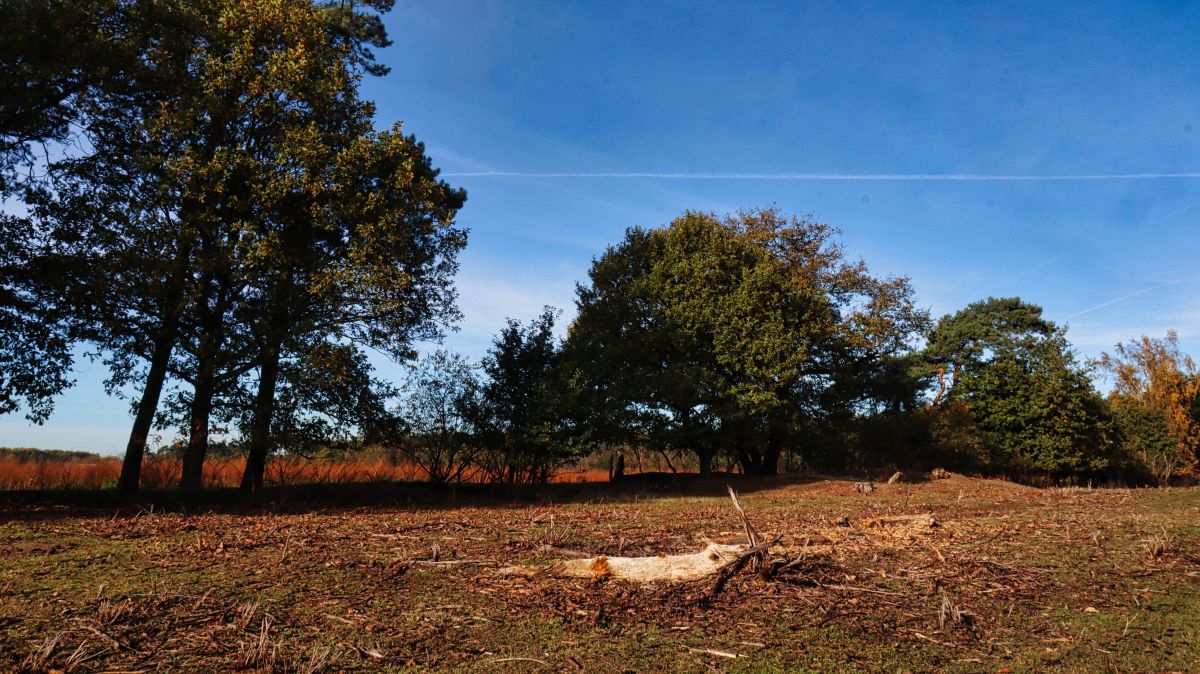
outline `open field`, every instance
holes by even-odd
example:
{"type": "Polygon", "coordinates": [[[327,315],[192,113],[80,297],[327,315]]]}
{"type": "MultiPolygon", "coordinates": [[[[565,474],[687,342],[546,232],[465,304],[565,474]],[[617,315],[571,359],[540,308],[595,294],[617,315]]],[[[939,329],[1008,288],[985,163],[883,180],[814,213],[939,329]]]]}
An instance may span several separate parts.
{"type": "Polygon", "coordinates": [[[784,478],[734,481],[751,519],[761,532],[820,541],[827,552],[804,559],[793,574],[769,581],[745,571],[712,596],[712,581],[644,587],[620,582],[507,576],[496,567],[548,561],[544,546],[627,555],[694,552],[711,540],[736,539],[741,528],[720,480],[659,484],[635,480],[616,491],[606,485],[556,485],[534,498],[517,500],[476,490],[440,493],[398,486],[388,505],[215,510],[112,507],[82,510],[28,498],[0,509],[0,669],[84,671],[335,671],[424,670],[499,671],[757,671],[1136,672],[1195,671],[1200,660],[1200,490],[1041,489],[955,476],[947,480],[882,486],[860,495],[849,481],[784,478]],[[871,526],[865,517],[932,513],[933,527],[871,526]]]}

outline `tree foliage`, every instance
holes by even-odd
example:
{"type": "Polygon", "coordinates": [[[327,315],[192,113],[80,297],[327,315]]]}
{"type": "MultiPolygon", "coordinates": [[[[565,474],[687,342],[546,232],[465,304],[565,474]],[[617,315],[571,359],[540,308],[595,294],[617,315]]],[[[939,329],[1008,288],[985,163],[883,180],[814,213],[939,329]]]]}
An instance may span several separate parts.
{"type": "Polygon", "coordinates": [[[1200,448],[1200,420],[1195,411],[1200,396],[1200,382],[1194,361],[1179,349],[1177,332],[1171,330],[1163,339],[1143,336],[1139,339],[1117,344],[1114,354],[1103,353],[1098,363],[1114,377],[1114,387],[1110,398],[1126,448],[1159,482],[1166,483],[1174,477],[1196,470],[1200,448]]]}
{"type": "Polygon", "coordinates": [[[1076,360],[1065,337],[1065,331],[1042,317],[1041,308],[1014,298],[989,298],[941,319],[929,337],[924,359],[929,367],[950,369],[952,382],[941,404],[966,403],[987,450],[986,467],[1018,474],[1040,473],[1058,476],[1106,469],[1109,458],[1104,430],[1104,412],[1085,367],[1076,360]]]}
{"type": "Polygon", "coordinates": [[[426,475],[430,481],[440,484],[460,481],[477,466],[477,461],[481,456],[481,444],[475,440],[473,421],[481,385],[472,365],[462,356],[443,350],[438,350],[421,358],[413,367],[406,385],[399,415],[404,422],[405,439],[392,441],[401,443],[403,451],[426,475]]]}
{"type": "Polygon", "coordinates": [[[774,208],[721,217],[690,211],[660,230],[629,229],[624,240],[593,263],[589,284],[578,287],[579,316],[571,327],[564,354],[577,392],[594,411],[586,425],[597,439],[693,451],[706,473],[720,448],[732,448],[745,472],[774,473],[783,449],[798,442],[806,424],[844,414],[869,398],[868,373],[888,357],[898,354],[927,320],[914,306],[907,280],[873,278],[863,263],[846,260],[833,228],[806,218],[787,217],[774,208]]]}
{"type": "Polygon", "coordinates": [[[559,356],[559,346],[552,332],[558,310],[546,307],[541,315],[524,324],[509,318],[481,363],[484,379],[471,416],[477,439],[486,453],[482,467],[492,480],[514,483],[544,482],[559,463],[571,456],[570,445],[560,443],[556,433],[560,419],[556,402],[556,362],[559,356]]]}
{"type": "Polygon", "coordinates": [[[72,125],[81,122],[83,105],[96,90],[125,86],[133,62],[131,44],[135,39],[121,18],[121,4],[105,0],[64,3],[51,0],[22,0],[0,4],[0,116],[0,201],[6,206],[0,216],[0,414],[25,409],[28,419],[40,423],[51,413],[53,397],[70,385],[71,339],[61,306],[59,266],[48,256],[45,242],[36,223],[23,213],[28,190],[40,185],[52,148],[72,137],[72,125]]]}

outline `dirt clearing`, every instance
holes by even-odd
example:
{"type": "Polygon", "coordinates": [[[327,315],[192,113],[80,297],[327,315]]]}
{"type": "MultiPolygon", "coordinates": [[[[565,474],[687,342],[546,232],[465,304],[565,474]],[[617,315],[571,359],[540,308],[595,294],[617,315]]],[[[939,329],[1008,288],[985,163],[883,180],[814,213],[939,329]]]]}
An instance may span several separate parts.
{"type": "Polygon", "coordinates": [[[538,500],[475,506],[446,496],[443,505],[201,512],[100,509],[83,512],[55,506],[15,506],[0,512],[0,670],[61,671],[642,671],[1194,671],[1200,659],[1200,490],[1041,489],[956,476],[917,484],[876,484],[870,493],[856,493],[853,481],[777,479],[733,482],[761,537],[776,538],[792,567],[769,578],[748,568],[734,574],[715,593],[712,579],[656,583],[501,572],[507,567],[553,565],[565,550],[612,558],[694,554],[709,544],[745,544],[744,530],[721,481],[698,481],[656,493],[608,492],[596,485],[550,489],[538,500]]]}

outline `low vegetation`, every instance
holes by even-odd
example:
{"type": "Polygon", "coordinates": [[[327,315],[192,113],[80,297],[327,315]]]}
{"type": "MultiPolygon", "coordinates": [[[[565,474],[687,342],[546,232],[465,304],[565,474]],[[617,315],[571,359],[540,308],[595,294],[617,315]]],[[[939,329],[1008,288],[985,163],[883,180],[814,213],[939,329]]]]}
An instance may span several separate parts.
{"type": "MultiPolygon", "coordinates": [[[[0,490],[17,491],[107,491],[116,489],[121,467],[121,458],[80,452],[63,452],[52,450],[7,450],[0,447],[0,490]]],[[[404,458],[377,451],[364,451],[351,454],[338,454],[322,458],[281,455],[269,458],[265,470],[265,484],[272,489],[297,485],[340,485],[386,483],[411,483],[429,479],[426,471],[420,466],[404,458]]],[[[145,460],[142,471],[142,489],[154,492],[175,490],[184,469],[179,457],[154,455],[145,460]]],[[[240,456],[211,457],[204,466],[203,485],[209,489],[238,488],[245,468],[245,458],[240,456]]],[[[560,468],[549,480],[556,482],[587,482],[608,480],[607,471],[581,463],[560,468]]],[[[459,476],[457,481],[476,484],[492,481],[486,473],[474,469],[459,476]]]]}

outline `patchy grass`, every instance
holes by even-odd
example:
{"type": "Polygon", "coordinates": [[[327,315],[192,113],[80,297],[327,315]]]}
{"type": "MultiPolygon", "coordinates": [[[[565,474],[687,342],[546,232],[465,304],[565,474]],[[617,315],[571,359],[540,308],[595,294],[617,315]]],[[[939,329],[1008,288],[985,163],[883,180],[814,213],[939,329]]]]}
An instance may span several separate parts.
{"type": "Polygon", "coordinates": [[[512,671],[886,671],[995,672],[1194,671],[1200,653],[1200,490],[1035,489],[1002,482],[957,477],[920,484],[879,485],[873,494],[855,494],[852,481],[738,480],[747,513],[762,532],[828,536],[835,541],[832,555],[810,560],[785,583],[742,573],[711,598],[708,584],[651,586],[498,576],[493,566],[543,561],[542,545],[626,555],[693,552],[704,536],[719,540],[738,536],[741,528],[719,481],[636,486],[613,492],[598,486],[561,486],[530,501],[462,493],[413,505],[304,509],[293,503],[270,508],[197,511],[99,508],[84,510],[26,503],[0,510],[0,671],[512,671]],[[940,526],[921,533],[852,530],[841,523],[880,515],[932,513],[940,526]],[[471,564],[412,565],[436,555],[437,559],[471,564]]]}

